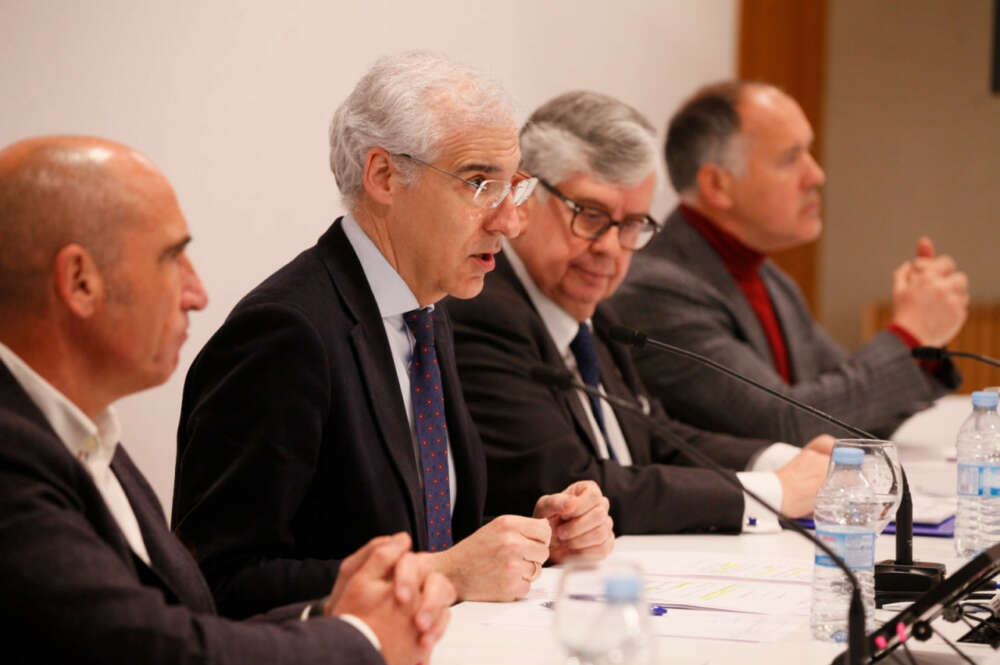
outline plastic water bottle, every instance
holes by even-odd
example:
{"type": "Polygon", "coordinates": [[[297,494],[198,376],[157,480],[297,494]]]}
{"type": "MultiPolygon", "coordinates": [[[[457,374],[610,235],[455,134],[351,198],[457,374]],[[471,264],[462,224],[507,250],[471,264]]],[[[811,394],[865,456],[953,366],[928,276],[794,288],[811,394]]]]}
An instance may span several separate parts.
{"type": "Polygon", "coordinates": [[[650,609],[643,599],[641,578],[634,574],[615,572],[607,575],[601,581],[603,593],[600,597],[572,594],[557,600],[556,613],[557,638],[569,652],[569,663],[576,665],[647,665],[652,662],[652,647],[648,624],[650,609]]]}
{"type": "MultiPolygon", "coordinates": [[[[846,562],[859,581],[866,618],[866,631],[874,630],[874,552],[877,523],[877,499],[874,490],[861,471],[865,452],[859,448],[835,447],[827,476],[815,499],[814,519],[817,537],[846,562]]],[[[829,641],[847,642],[848,615],[852,588],[850,580],[830,557],[817,547],[815,558],[810,622],[813,638],[829,641]]]]}
{"type": "Polygon", "coordinates": [[[957,480],[957,507],[955,537],[956,554],[961,557],[970,557],[1000,540],[1000,416],[997,411],[1000,394],[990,391],[977,391],[972,394],[973,412],[960,428],[956,443],[958,461],[957,480]]]}

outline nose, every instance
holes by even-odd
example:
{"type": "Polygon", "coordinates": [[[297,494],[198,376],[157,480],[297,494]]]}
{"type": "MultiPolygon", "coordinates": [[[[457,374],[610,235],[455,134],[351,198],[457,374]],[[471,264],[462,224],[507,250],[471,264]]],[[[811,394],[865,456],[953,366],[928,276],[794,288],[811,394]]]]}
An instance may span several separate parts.
{"type": "Polygon", "coordinates": [[[493,232],[500,233],[508,238],[515,238],[521,233],[521,224],[517,209],[513,201],[512,191],[510,192],[493,211],[487,221],[486,230],[493,232]]]}
{"type": "Polygon", "coordinates": [[[807,180],[809,187],[820,187],[825,184],[826,177],[824,171],[815,158],[811,153],[807,153],[808,176],[807,180]]]}
{"type": "Polygon", "coordinates": [[[208,297],[202,283],[189,258],[185,254],[183,265],[181,307],[183,311],[195,310],[198,311],[204,309],[208,303],[208,297]]]}
{"type": "Polygon", "coordinates": [[[614,256],[623,251],[620,242],[620,226],[614,225],[609,228],[599,237],[591,241],[590,250],[595,253],[605,254],[614,256]]]}

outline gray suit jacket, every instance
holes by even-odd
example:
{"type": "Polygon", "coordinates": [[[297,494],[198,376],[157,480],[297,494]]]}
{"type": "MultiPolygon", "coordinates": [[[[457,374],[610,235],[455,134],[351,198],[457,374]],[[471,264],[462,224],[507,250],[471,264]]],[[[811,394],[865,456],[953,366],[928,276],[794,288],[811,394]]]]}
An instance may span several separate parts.
{"type": "Polygon", "coordinates": [[[362,634],[338,619],[322,618],[303,623],[295,620],[278,623],[270,620],[294,614],[285,608],[256,621],[234,622],[217,617],[210,592],[192,557],[169,531],[155,495],[120,445],[111,464],[136,516],[152,564],[148,566],[134,555],[86,469],[73,457],[5,366],[0,362],[0,590],[0,631],[5,663],[94,663],[132,665],[199,663],[231,664],[382,663],[381,657],[362,634]]]}
{"type": "MultiPolygon", "coordinates": [[[[853,425],[886,437],[907,417],[956,387],[960,379],[952,364],[944,362],[934,377],[914,363],[905,344],[893,334],[882,330],[854,355],[849,355],[815,322],[797,285],[769,259],[759,268],[785,337],[794,382],[789,386],[776,372],[765,333],[747,299],[711,245],[675,210],[649,246],[635,256],[626,281],[611,301],[626,324],[662,340],[702,354],[790,396],[832,414],[853,425]]],[[[643,381],[671,413],[699,427],[802,444],[819,433],[847,434],[764,393],[693,362],[647,347],[634,353],[643,381]]]]}

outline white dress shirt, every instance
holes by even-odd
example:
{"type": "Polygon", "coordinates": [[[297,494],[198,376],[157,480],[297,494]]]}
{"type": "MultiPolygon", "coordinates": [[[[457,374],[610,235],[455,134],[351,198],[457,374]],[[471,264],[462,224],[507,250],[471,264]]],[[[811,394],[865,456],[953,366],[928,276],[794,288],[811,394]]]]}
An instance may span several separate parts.
{"type": "MultiPolygon", "coordinates": [[[[568,368],[581,380],[574,355],[569,347],[579,328],[579,323],[540,290],[511,246],[504,240],[504,251],[516,275],[523,285],[568,368]]],[[[737,472],[737,476],[744,488],[754,492],[776,507],[781,507],[782,489],[775,471],[799,453],[799,449],[786,443],[773,443],[751,459],[746,471],[737,472]]],[[[608,403],[602,399],[600,403],[607,433],[606,439],[593,417],[589,401],[582,393],[578,393],[595,439],[598,443],[598,456],[603,459],[609,459],[608,446],[613,450],[619,464],[626,466],[632,465],[631,455],[616,416],[608,403]]],[[[780,532],[780,526],[776,518],[756,501],[747,496],[745,500],[742,527],[743,532],[780,532]]],[[[585,324],[592,328],[590,320],[585,324]]]]}
{"type": "MultiPolygon", "coordinates": [[[[417,299],[407,285],[352,216],[348,214],[343,217],[341,224],[346,236],[360,262],[370,289],[375,299],[382,318],[395,367],[400,391],[413,434],[413,448],[417,469],[421,468],[420,454],[415,435],[416,425],[411,393],[410,376],[415,340],[403,318],[404,313],[420,308],[417,299]]],[[[447,441],[448,449],[449,485],[452,515],[457,501],[457,482],[449,437],[447,441]]]]}
{"type": "Polygon", "coordinates": [[[111,461],[120,439],[120,424],[114,411],[110,406],[97,415],[96,424],[66,397],[36,372],[6,345],[0,343],[0,359],[42,413],[56,434],[70,452],[88,471],[113,517],[134,553],[149,566],[150,560],[137,520],[126,495],[110,466],[111,461]]]}

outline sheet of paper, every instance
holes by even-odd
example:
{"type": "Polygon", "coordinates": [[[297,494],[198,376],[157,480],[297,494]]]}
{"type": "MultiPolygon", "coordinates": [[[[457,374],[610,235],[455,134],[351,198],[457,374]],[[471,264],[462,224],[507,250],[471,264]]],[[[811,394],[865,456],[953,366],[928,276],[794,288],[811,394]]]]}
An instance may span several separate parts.
{"type": "Polygon", "coordinates": [[[645,552],[632,552],[621,558],[636,562],[647,575],[666,575],[693,578],[701,577],[753,581],[790,582],[808,585],[812,582],[812,561],[807,559],[738,556],[706,552],[685,552],[649,551],[645,552]]]}
{"type": "MultiPolygon", "coordinates": [[[[808,619],[800,616],[779,616],[671,609],[666,614],[648,617],[651,634],[668,637],[756,642],[775,642],[802,628],[808,619]]],[[[538,600],[523,600],[500,608],[495,615],[484,622],[488,625],[499,625],[551,629],[554,611],[538,600]]]]}
{"type": "Polygon", "coordinates": [[[811,595],[811,586],[794,583],[777,583],[734,580],[698,579],[686,577],[656,576],[646,575],[645,597],[650,602],[678,608],[776,615],[808,615],[811,595]]]}

